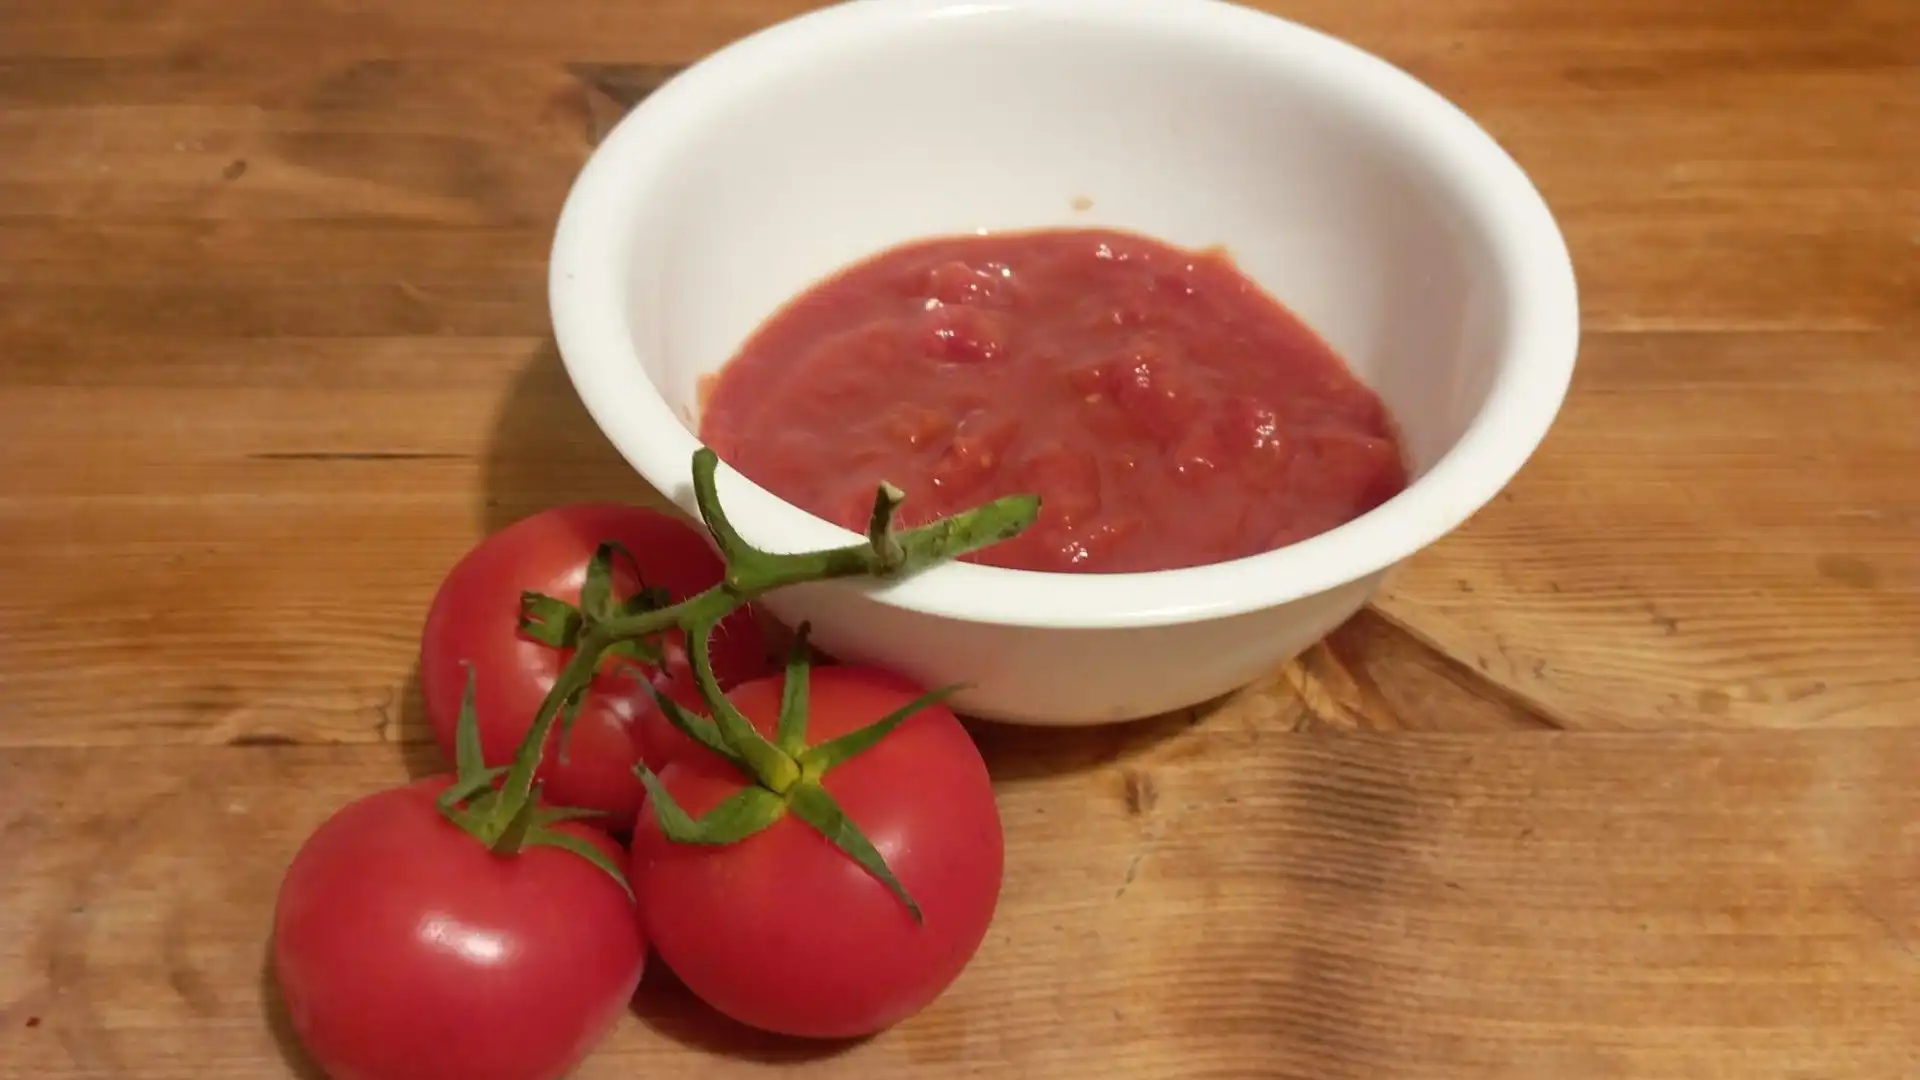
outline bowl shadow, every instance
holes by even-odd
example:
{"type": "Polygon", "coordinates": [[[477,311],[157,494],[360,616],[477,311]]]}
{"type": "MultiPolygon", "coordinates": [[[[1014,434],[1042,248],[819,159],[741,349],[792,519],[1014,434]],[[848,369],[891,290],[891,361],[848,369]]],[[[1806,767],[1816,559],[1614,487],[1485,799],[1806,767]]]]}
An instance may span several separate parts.
{"type": "Polygon", "coordinates": [[[665,509],[671,507],[607,441],[577,396],[566,373],[556,344],[549,337],[534,350],[513,380],[496,415],[482,470],[481,500],[476,512],[487,534],[541,510],[575,501],[618,501],[665,509]]]}
{"type": "Polygon", "coordinates": [[[648,1029],[684,1047],[707,1054],[762,1064],[789,1065],[832,1059],[856,1049],[869,1039],[811,1040],[765,1032],[734,1021],[702,1003],[654,955],[634,997],[630,1010],[648,1029]]]}
{"type": "Polygon", "coordinates": [[[1229,699],[1231,695],[1156,717],[1097,726],[1055,727],[1016,724],[962,717],[996,784],[1025,782],[1061,775],[1103,770],[1162,751],[1195,732],[1229,699]]]}

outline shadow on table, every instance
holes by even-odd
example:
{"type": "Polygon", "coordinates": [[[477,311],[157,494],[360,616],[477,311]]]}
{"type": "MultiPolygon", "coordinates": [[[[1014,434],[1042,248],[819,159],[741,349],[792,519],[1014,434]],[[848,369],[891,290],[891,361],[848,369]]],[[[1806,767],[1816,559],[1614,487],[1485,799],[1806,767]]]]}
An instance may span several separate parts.
{"type": "Polygon", "coordinates": [[[632,1012],[651,1030],[683,1046],[717,1056],[765,1064],[794,1064],[833,1058],[857,1048],[864,1040],[809,1040],[771,1034],[739,1024],[698,1001],[657,957],[653,957],[633,1001],[632,1012]]]}
{"type": "Polygon", "coordinates": [[[415,780],[452,773],[453,763],[441,750],[435,740],[432,727],[427,717],[417,660],[410,669],[399,698],[398,715],[397,749],[409,778],[415,780]]]}
{"type": "Polygon", "coordinates": [[[287,1068],[288,1074],[301,1080],[329,1080],[324,1072],[303,1047],[294,1029],[274,972],[272,941],[270,937],[262,955],[260,982],[260,998],[263,1014],[273,1041],[287,1068]]]}
{"type": "Polygon", "coordinates": [[[541,510],[573,501],[606,500],[664,506],[664,501],[618,453],[594,423],[568,380],[556,345],[549,339],[536,348],[514,380],[496,414],[483,468],[481,499],[477,512],[487,534],[541,510]]]}
{"type": "MultiPolygon", "coordinates": [[[[832,1058],[857,1047],[862,1040],[824,1041],[803,1040],[770,1034],[739,1025],[697,1001],[660,962],[652,962],[631,1005],[631,1013],[652,1031],[679,1044],[709,1054],[768,1064],[787,1064],[832,1058]]],[[[329,1080],[325,1073],[306,1051],[293,1026],[275,975],[271,941],[263,951],[260,979],[260,998],[267,1027],[289,1074],[299,1080],[329,1080]]]]}
{"type": "Polygon", "coordinates": [[[1152,719],[1089,727],[1047,728],[969,719],[965,721],[996,783],[1025,781],[1056,775],[1099,770],[1149,755],[1187,736],[1220,706],[1224,698],[1152,719]]]}

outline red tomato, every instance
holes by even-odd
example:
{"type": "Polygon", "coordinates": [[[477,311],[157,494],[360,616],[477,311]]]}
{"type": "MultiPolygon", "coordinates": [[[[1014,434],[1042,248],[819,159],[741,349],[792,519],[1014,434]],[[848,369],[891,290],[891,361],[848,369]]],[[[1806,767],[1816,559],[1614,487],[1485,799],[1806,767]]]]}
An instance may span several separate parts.
{"type": "MultiPolygon", "coordinates": [[[[703,534],[674,517],[645,508],[606,503],[578,503],[546,510],[494,533],[465,555],[443,582],[425,621],[419,673],[427,714],[443,752],[452,755],[458,714],[471,663],[476,673],[475,703],[485,761],[492,766],[508,764],[570,653],[541,644],[518,631],[521,592],[534,590],[576,605],[589,562],[601,541],[619,541],[634,556],[646,585],[666,589],[676,601],[703,591],[723,578],[724,565],[703,534]]],[[[692,709],[705,711],[684,655],[684,636],[675,630],[661,640],[669,661],[664,669],[644,669],[630,661],[604,660],[567,741],[564,763],[557,735],[549,745],[539,776],[545,800],[556,805],[603,811],[608,817],[595,821],[617,831],[629,826],[645,795],[632,770],[641,759],[657,769],[689,741],[660,715],[643,679],[692,709]]],[[[721,688],[776,670],[752,610],[742,608],[715,629],[711,659],[721,688]]],[[[623,600],[640,588],[629,561],[615,560],[614,595],[623,600]]]]}
{"type": "MultiPolygon", "coordinates": [[[[293,1027],[318,1065],[335,1080],[553,1080],[575,1066],[626,1009],[642,973],[645,951],[628,894],[602,869],[575,854],[547,846],[501,857],[440,815],[434,799],[451,781],[442,777],[367,796],[338,811],[307,840],[283,879],[274,915],[274,965],[293,1027]]],[[[599,830],[564,823],[553,828],[578,836],[619,861],[620,849],[599,830]]]]}
{"type": "MultiPolygon", "coordinates": [[[[743,1024],[784,1034],[830,1039],[875,1033],[920,1011],[954,982],[983,940],[996,908],[1003,872],[1003,831],[986,767],[965,729],[947,708],[933,704],[914,714],[873,748],[828,771],[821,783],[879,852],[924,913],[920,924],[892,891],[791,812],[747,840],[719,847],[675,844],[664,837],[650,807],[642,810],[635,830],[633,875],[643,931],[662,959],[697,997],[743,1024]]],[[[818,744],[865,726],[920,696],[918,688],[869,667],[816,667],[811,674],[808,743],[818,744]]],[[[701,752],[678,757],[659,778],[687,813],[696,819],[743,787],[743,774],[715,754],[701,752]]],[[[727,695],[764,734],[773,735],[784,681],[775,675],[740,685],[727,695]]]]}

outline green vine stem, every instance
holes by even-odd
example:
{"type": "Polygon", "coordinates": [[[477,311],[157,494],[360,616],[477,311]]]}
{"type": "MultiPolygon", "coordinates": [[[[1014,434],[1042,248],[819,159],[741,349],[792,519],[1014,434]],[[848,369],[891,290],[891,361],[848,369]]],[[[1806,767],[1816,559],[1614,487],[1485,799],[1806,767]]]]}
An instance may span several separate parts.
{"type": "MultiPolygon", "coordinates": [[[[802,627],[788,671],[779,729],[770,741],[729,703],[715,681],[708,654],[711,635],[722,618],[765,593],[796,584],[850,577],[898,578],[1012,538],[1032,524],[1041,508],[1038,495],[1009,496],[912,529],[896,530],[893,519],[906,494],[889,484],[880,484],[864,543],[794,555],[768,552],[745,541],[729,520],[716,492],[717,454],[703,446],[692,456],[693,483],[698,510],[726,565],[725,579],[701,593],[673,605],[648,588],[622,604],[614,601],[609,587],[613,559],[632,556],[616,545],[601,544],[590,567],[579,608],[540,594],[523,595],[521,629],[537,641],[572,650],[508,767],[488,769],[480,759],[477,735],[460,745],[461,774],[441,800],[444,814],[504,855],[527,844],[573,839],[546,827],[581,813],[562,809],[536,808],[535,776],[555,723],[560,723],[563,755],[566,734],[601,661],[610,652],[657,663],[650,639],[673,628],[683,631],[697,684],[712,718],[696,716],[656,692],[660,706],[676,727],[734,764],[753,782],[737,798],[696,822],[689,821],[644,766],[638,771],[668,838],[690,843],[728,843],[756,832],[791,809],[895,891],[917,919],[920,911],[871,845],[817,782],[824,772],[874,745],[913,712],[959,688],[945,687],[852,734],[816,747],[805,747],[806,633],[802,627]]],[[[625,877],[600,858],[595,861],[626,884],[625,877]]]]}

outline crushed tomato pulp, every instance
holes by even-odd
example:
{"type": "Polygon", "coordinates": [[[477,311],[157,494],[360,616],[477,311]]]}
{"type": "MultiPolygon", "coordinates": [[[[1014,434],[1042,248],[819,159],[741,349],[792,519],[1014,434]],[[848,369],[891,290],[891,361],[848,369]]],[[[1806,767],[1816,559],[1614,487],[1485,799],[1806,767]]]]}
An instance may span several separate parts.
{"type": "Polygon", "coordinates": [[[1038,571],[1120,572],[1168,569],[1223,561],[1282,547],[1348,522],[1397,494],[1408,482],[1401,449],[1384,405],[1311,330],[1237,271],[1225,254],[1185,251],[1137,235],[1108,231],[1066,230],[936,239],[896,248],[859,263],[796,298],[761,327],[715,380],[703,411],[700,436],[730,465],[782,499],[856,531],[864,530],[877,483],[888,480],[908,494],[901,521],[920,523],[1009,493],[1038,492],[1042,515],[1024,535],[971,556],[972,561],[1038,571]]]}

